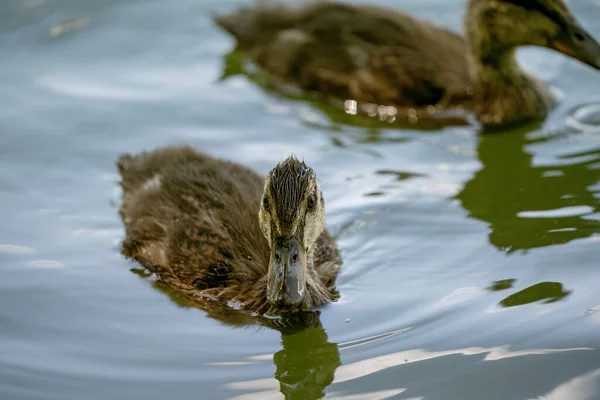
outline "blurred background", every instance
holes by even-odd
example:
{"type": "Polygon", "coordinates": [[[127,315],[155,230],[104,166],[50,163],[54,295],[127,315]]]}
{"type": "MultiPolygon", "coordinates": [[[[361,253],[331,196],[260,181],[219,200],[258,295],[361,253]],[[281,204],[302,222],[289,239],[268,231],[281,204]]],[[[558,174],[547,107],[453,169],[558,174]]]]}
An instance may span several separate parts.
{"type": "MultiPolygon", "coordinates": [[[[234,9],[241,2],[190,0],[5,0],[0,3],[0,317],[0,398],[8,400],[41,399],[315,399],[495,399],[600,400],[600,274],[600,75],[592,69],[549,50],[529,48],[518,52],[523,67],[548,83],[563,98],[544,123],[499,134],[480,134],[471,126],[424,132],[352,119],[341,111],[318,104],[288,100],[266,92],[237,71],[228,56],[235,42],[214,26],[209,15],[234,9]],[[153,289],[152,282],[129,271],[136,266],[118,254],[124,233],[116,207],[121,199],[115,162],[118,155],[173,143],[188,143],[211,154],[248,165],[262,173],[291,152],[304,159],[315,169],[324,190],[329,230],[336,236],[344,263],[338,283],[341,300],[322,309],[320,326],[289,336],[255,326],[243,328],[226,325],[153,289]]],[[[452,0],[381,0],[376,3],[401,10],[461,32],[465,3],[452,0]]],[[[600,1],[581,0],[569,3],[575,15],[596,38],[600,37],[600,1]]]]}

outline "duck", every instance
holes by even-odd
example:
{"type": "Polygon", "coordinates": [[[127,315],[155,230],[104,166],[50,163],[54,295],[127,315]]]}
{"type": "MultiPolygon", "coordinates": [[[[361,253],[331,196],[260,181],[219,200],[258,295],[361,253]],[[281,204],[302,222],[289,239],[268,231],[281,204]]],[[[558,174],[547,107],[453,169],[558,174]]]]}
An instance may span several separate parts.
{"type": "Polygon", "coordinates": [[[304,162],[292,155],[279,162],[265,178],[247,167],[234,162],[212,157],[186,145],[163,147],[134,154],[122,154],[117,162],[123,201],[118,209],[126,231],[120,253],[147,269],[165,288],[191,302],[218,302],[255,315],[282,315],[310,309],[335,301],[340,297],[335,285],[341,262],[335,242],[326,228],[324,197],[315,172],[304,162]]]}
{"type": "Polygon", "coordinates": [[[346,113],[355,114],[361,111],[371,114],[393,116],[393,120],[408,121],[413,124],[452,115],[450,119],[478,123],[485,129],[501,128],[544,119],[556,100],[549,88],[541,81],[523,70],[516,60],[516,50],[523,46],[536,46],[552,49],[577,60],[595,69],[600,69],[600,45],[580,24],[562,0],[467,0],[464,37],[429,22],[415,18],[403,12],[373,5],[347,4],[336,1],[314,1],[298,6],[260,2],[229,13],[213,16],[215,23],[236,39],[235,50],[284,84],[325,99],[342,100],[346,113]]]}

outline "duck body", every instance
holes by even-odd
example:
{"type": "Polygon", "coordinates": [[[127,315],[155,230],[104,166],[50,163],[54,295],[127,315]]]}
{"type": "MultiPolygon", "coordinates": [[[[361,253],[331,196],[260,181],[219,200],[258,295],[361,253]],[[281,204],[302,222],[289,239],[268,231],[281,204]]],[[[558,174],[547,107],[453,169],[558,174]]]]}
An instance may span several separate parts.
{"type": "MultiPolygon", "coordinates": [[[[350,99],[359,103],[392,106],[397,110],[398,117],[436,118],[436,111],[451,109],[466,110],[472,114],[484,125],[506,125],[544,116],[554,100],[545,85],[521,70],[514,59],[514,51],[519,45],[536,44],[533,35],[518,29],[513,32],[505,27],[523,20],[529,31],[539,30],[545,35],[557,25],[553,20],[549,22],[540,17],[536,28],[537,9],[530,4],[554,0],[534,0],[526,2],[532,10],[511,0],[469,0],[466,20],[467,38],[400,12],[373,6],[347,4],[331,1],[320,1],[296,8],[279,5],[263,5],[241,9],[234,13],[216,18],[216,22],[236,38],[238,49],[267,71],[300,88],[329,98],[350,99]],[[515,41],[507,37],[512,33],[520,38],[515,41]]],[[[587,62],[600,67],[600,58],[587,62]]],[[[600,47],[594,50],[600,55],[600,47]]]]}
{"type": "Polygon", "coordinates": [[[313,90],[326,95],[366,102],[412,106],[435,104],[443,98],[446,92],[451,92],[468,97],[467,89],[475,84],[475,76],[462,38],[455,34],[405,14],[372,6],[352,5],[333,2],[314,2],[304,8],[295,9],[277,5],[243,9],[229,16],[218,18],[217,22],[236,37],[239,48],[265,69],[307,90],[313,90]],[[445,37],[445,42],[440,42],[439,37],[445,37]]]}
{"type": "MultiPolygon", "coordinates": [[[[207,297],[238,303],[243,309],[263,313],[273,309],[268,300],[268,284],[272,251],[257,218],[265,185],[265,179],[246,167],[230,162],[213,158],[186,146],[163,148],[134,155],[122,155],[118,161],[123,197],[120,213],[125,226],[126,236],[122,246],[122,253],[155,273],[159,280],[188,297],[207,297]]],[[[312,259],[307,269],[306,288],[299,308],[310,308],[334,300],[337,293],[333,287],[340,266],[335,245],[326,229],[322,229],[310,250],[312,259]]]]}

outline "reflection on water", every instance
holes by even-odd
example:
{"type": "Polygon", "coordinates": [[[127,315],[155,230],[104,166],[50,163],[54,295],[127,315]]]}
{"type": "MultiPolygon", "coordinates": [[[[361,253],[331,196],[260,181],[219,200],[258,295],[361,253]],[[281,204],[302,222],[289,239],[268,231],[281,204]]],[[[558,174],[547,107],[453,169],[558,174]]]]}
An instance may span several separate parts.
{"type": "MultiPolygon", "coordinates": [[[[208,14],[240,6],[224,2],[100,0],[0,0],[0,63],[2,139],[0,143],[0,275],[0,378],[0,400],[200,399],[240,399],[327,398],[343,400],[413,399],[510,400],[598,400],[600,300],[597,290],[598,238],[600,187],[599,115],[597,103],[600,83],[596,72],[552,54],[524,48],[518,60],[534,73],[566,93],[547,123],[559,129],[480,136],[470,127],[423,130],[402,129],[374,118],[345,114],[342,107],[292,93],[289,97],[259,73],[233,77],[243,70],[230,55],[225,59],[227,82],[218,82],[231,38],[214,27],[208,14]],[[327,195],[328,220],[345,261],[340,283],[341,300],[314,313],[300,313],[280,319],[257,318],[213,301],[187,301],[139,272],[141,279],[126,270],[135,266],[118,254],[123,225],[108,200],[119,198],[113,163],[118,154],[174,143],[188,143],[213,155],[237,161],[262,173],[291,151],[315,165],[327,195]],[[574,105],[581,105],[568,129],[561,127],[574,105]],[[507,255],[499,250],[535,249],[507,255]]],[[[462,10],[451,0],[370,1],[448,23],[462,24],[462,10]]],[[[595,0],[582,0],[572,4],[598,38],[600,8],[595,0]]]]}
{"type": "Polygon", "coordinates": [[[394,128],[406,128],[424,131],[435,131],[440,130],[449,125],[462,126],[473,124],[472,118],[464,112],[456,110],[449,111],[438,109],[418,110],[408,107],[402,108],[366,103],[358,104],[355,100],[323,99],[321,93],[310,93],[304,92],[274,76],[270,75],[253,64],[237,50],[233,50],[223,56],[221,82],[235,75],[242,75],[273,96],[279,96],[291,100],[303,102],[311,106],[312,109],[327,117],[327,121],[324,125],[310,117],[305,122],[310,125],[325,129],[332,129],[339,125],[348,125],[366,128],[389,128],[392,123],[394,128]]]}
{"type": "Polygon", "coordinates": [[[282,335],[282,349],[273,355],[273,359],[276,366],[275,378],[279,381],[281,393],[288,399],[319,399],[325,395],[324,390],[333,381],[336,368],[341,365],[340,357],[337,344],[328,342],[328,338],[324,328],[320,325],[308,328],[298,333],[282,335]]]}
{"type": "Polygon", "coordinates": [[[542,282],[529,287],[511,295],[502,300],[500,303],[503,307],[513,307],[532,303],[544,300],[544,303],[550,303],[558,301],[569,295],[571,291],[564,290],[562,283],[552,282],[542,282]]]}
{"type": "MultiPolygon", "coordinates": [[[[319,322],[313,326],[302,329],[297,329],[292,333],[283,332],[281,337],[282,349],[273,355],[272,359],[276,368],[273,381],[278,383],[279,391],[269,390],[256,393],[250,393],[234,397],[236,400],[251,399],[280,398],[279,393],[287,400],[320,399],[325,396],[325,389],[333,382],[336,369],[341,365],[338,344],[329,342],[325,330],[319,322]]],[[[251,389],[271,389],[270,380],[266,379],[250,383],[251,389]],[[264,387],[264,381],[268,382],[267,387],[264,387]]],[[[244,387],[234,383],[227,385],[233,388],[244,387]]],[[[271,358],[270,356],[259,356],[255,359],[271,358]]]]}
{"type": "Polygon", "coordinates": [[[499,135],[480,135],[477,153],[482,167],[456,197],[472,217],[490,223],[489,242],[497,247],[508,252],[566,243],[575,239],[587,238],[600,231],[600,220],[585,217],[600,210],[600,199],[597,195],[598,189],[593,187],[600,181],[600,148],[581,153],[564,155],[550,165],[535,165],[532,154],[527,151],[527,147],[550,139],[528,139],[528,131],[499,135]]]}
{"type": "Polygon", "coordinates": [[[421,177],[425,176],[423,174],[419,174],[408,172],[401,171],[385,170],[379,170],[375,172],[380,175],[391,175],[396,177],[396,180],[401,181],[417,177],[421,177]]]}
{"type": "MultiPolygon", "coordinates": [[[[499,304],[503,307],[515,307],[542,301],[545,304],[556,302],[563,299],[571,294],[572,290],[565,290],[562,284],[557,282],[542,282],[528,287],[510,295],[500,301],[499,304]]],[[[499,291],[511,289],[516,281],[516,279],[507,279],[495,281],[487,288],[491,291],[499,291]]]]}
{"type": "MultiPolygon", "coordinates": [[[[156,280],[152,282],[154,288],[168,296],[176,304],[180,307],[196,307],[206,312],[208,316],[226,325],[241,328],[252,326],[262,326],[281,332],[282,349],[273,355],[273,361],[276,367],[275,378],[280,382],[280,391],[286,399],[319,399],[325,395],[324,390],[333,380],[336,368],[341,365],[340,357],[337,344],[329,342],[327,334],[321,323],[319,311],[302,311],[291,313],[275,318],[254,315],[231,308],[228,304],[212,300],[205,300],[201,298],[185,299],[180,296],[169,287],[156,280]]],[[[145,270],[134,268],[133,272],[144,278],[151,277],[145,270]]]]}
{"type": "MultiPolygon", "coordinates": [[[[417,363],[458,355],[469,356],[481,356],[480,360],[486,362],[493,362],[520,357],[545,356],[553,354],[584,351],[590,351],[594,349],[585,347],[577,348],[551,349],[511,350],[508,345],[485,348],[473,347],[440,351],[433,351],[422,349],[407,350],[346,364],[339,366],[335,372],[335,378],[331,384],[337,384],[362,378],[390,368],[399,367],[408,368],[417,363]]],[[[262,379],[250,381],[235,382],[227,385],[228,388],[243,391],[253,391],[255,392],[233,397],[237,400],[250,400],[270,398],[275,398],[276,391],[279,384],[277,380],[271,379],[262,379]]],[[[407,387],[396,387],[385,396],[376,398],[387,398],[406,391],[407,387]]],[[[356,395],[361,399],[375,399],[375,393],[364,393],[356,395]]],[[[410,382],[403,382],[408,384],[410,389],[410,382]]],[[[330,379],[327,374],[326,379],[330,379]]]]}
{"type": "Polygon", "coordinates": [[[495,281],[492,283],[488,289],[492,291],[499,291],[509,289],[513,287],[514,283],[517,280],[513,279],[504,279],[506,280],[501,280],[495,281]]]}
{"type": "Polygon", "coordinates": [[[580,376],[573,378],[566,382],[561,384],[547,394],[536,398],[535,400],[593,400],[597,398],[600,386],[600,369],[596,369],[596,370],[580,376]]]}

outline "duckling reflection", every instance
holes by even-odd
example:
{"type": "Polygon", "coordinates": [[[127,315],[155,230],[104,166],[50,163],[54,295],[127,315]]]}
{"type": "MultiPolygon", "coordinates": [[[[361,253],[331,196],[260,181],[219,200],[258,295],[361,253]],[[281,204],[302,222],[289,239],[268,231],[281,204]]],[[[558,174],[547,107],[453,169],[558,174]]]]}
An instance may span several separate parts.
{"type": "Polygon", "coordinates": [[[280,390],[286,400],[305,399],[319,399],[325,396],[324,389],[333,382],[335,370],[341,365],[338,344],[329,342],[325,331],[320,322],[305,329],[282,334],[282,341],[283,349],[274,354],[274,360],[276,367],[275,378],[280,382],[280,390]]]}
{"type": "MultiPolygon", "coordinates": [[[[465,22],[466,38],[398,11],[370,5],[346,4],[335,1],[316,1],[296,7],[260,2],[255,6],[242,8],[233,13],[215,18],[216,23],[236,39],[238,49],[264,70],[300,90],[326,98],[345,100],[345,111],[352,116],[360,110],[369,115],[420,124],[437,118],[441,110],[467,111],[486,127],[500,127],[544,118],[555,100],[545,84],[523,71],[516,61],[516,48],[523,46],[538,46],[555,50],[600,70],[600,45],[577,21],[563,0],[468,0],[465,22]]],[[[464,123],[466,118],[456,118],[464,123]]]]}
{"type": "MultiPolygon", "coordinates": [[[[192,302],[183,297],[179,296],[177,292],[158,281],[154,281],[155,289],[167,295],[178,307],[189,308],[194,307],[205,311],[207,315],[225,325],[242,329],[253,327],[260,329],[265,328],[272,329],[281,333],[281,339],[282,349],[275,353],[273,359],[276,369],[274,376],[279,383],[281,392],[286,400],[303,399],[319,399],[323,397],[325,389],[333,382],[335,371],[341,364],[341,360],[337,343],[329,342],[327,333],[321,323],[319,311],[301,311],[283,314],[276,318],[270,318],[260,315],[253,316],[239,310],[232,309],[225,304],[208,300],[192,302]]],[[[134,269],[133,272],[145,278],[147,274],[142,269],[134,269]]]]}
{"type": "Polygon", "coordinates": [[[510,252],[566,243],[576,239],[587,238],[600,231],[600,220],[589,219],[582,215],[600,211],[600,198],[592,189],[600,180],[600,170],[596,167],[600,159],[600,148],[583,153],[563,156],[559,164],[548,166],[536,166],[533,162],[534,155],[527,150],[527,146],[546,141],[553,138],[527,139],[528,130],[523,129],[519,132],[511,132],[508,136],[480,135],[477,152],[482,167],[456,197],[473,218],[489,223],[491,230],[489,237],[490,243],[499,249],[510,252]]]}

